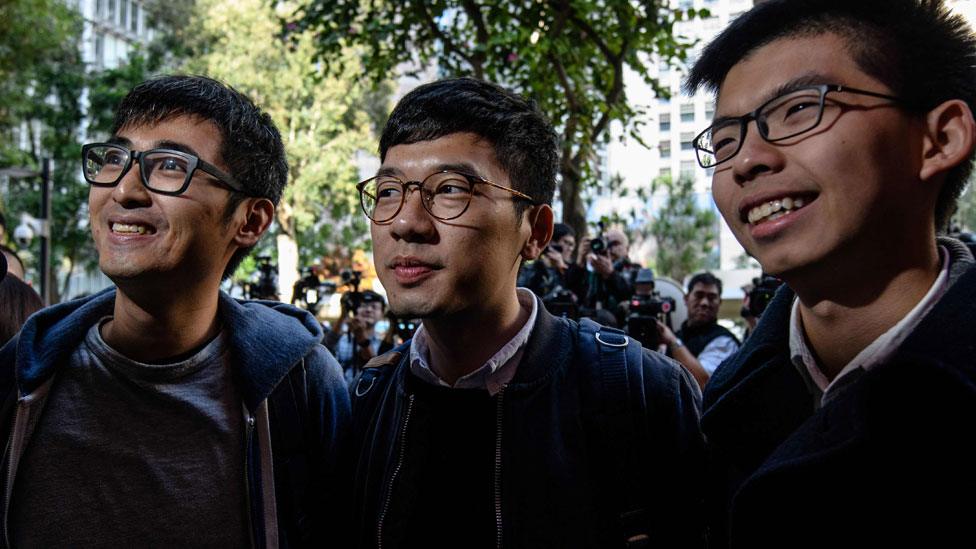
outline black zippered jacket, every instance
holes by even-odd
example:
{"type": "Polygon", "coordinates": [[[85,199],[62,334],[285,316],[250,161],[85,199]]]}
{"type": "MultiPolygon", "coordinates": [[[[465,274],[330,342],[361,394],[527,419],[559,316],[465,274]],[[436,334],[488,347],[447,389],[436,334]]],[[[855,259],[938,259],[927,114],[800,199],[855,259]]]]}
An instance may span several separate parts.
{"type": "Polygon", "coordinates": [[[789,322],[794,293],[785,285],[777,292],[753,334],[736,355],[721,365],[706,387],[702,424],[709,444],[711,478],[709,483],[710,539],[712,548],[811,547],[949,547],[973,545],[972,522],[976,489],[976,273],[971,254],[959,241],[939,239],[950,252],[950,288],[901,345],[892,358],[864,374],[818,410],[798,370],[790,361],[789,322]]]}
{"type": "MultiPolygon", "coordinates": [[[[472,513],[494,509],[494,515],[475,522],[492,525],[492,540],[457,539],[457,547],[482,546],[535,549],[548,548],[624,547],[624,539],[610,503],[598,494],[636,491],[645,496],[652,547],[700,547],[702,542],[701,480],[704,461],[703,442],[698,425],[700,398],[696,384],[678,364],[656,353],[643,352],[643,394],[646,404],[646,438],[650,448],[643,469],[622,476],[633,480],[625,486],[605,486],[623,464],[604,447],[594,447],[595,435],[583,402],[584,383],[590,382],[576,358],[578,330],[575,322],[549,315],[539,301],[535,326],[513,380],[494,399],[496,429],[487,434],[494,437],[493,474],[483,476],[493,504],[473,506],[472,513]]],[[[438,509],[411,509],[420,485],[410,463],[417,463],[420,435],[433,424],[428,408],[417,398],[416,383],[423,383],[408,370],[409,345],[405,345],[371,362],[371,381],[353,384],[354,452],[353,521],[354,547],[405,548],[411,513],[423,513],[438,517],[438,509]]],[[[428,474],[425,482],[453,482],[451,478],[432,479],[428,474]]],[[[459,502],[443,501],[445,508],[459,502]]]]}

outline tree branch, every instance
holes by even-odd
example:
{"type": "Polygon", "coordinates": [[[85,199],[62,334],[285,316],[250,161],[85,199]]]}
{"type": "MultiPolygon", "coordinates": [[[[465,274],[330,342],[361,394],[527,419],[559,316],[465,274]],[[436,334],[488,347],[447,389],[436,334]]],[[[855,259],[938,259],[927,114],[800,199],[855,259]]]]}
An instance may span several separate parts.
{"type": "Polygon", "coordinates": [[[456,55],[462,59],[474,68],[475,66],[474,60],[463,52],[438,26],[432,15],[427,8],[426,2],[422,1],[413,3],[422,19],[429,31],[434,37],[442,42],[446,53],[456,55]]]}

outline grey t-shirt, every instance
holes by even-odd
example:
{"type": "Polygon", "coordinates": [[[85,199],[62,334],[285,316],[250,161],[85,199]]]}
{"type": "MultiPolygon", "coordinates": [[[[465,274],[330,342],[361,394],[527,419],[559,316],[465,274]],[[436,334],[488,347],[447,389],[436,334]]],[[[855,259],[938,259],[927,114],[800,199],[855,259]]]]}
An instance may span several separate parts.
{"type": "Polygon", "coordinates": [[[249,545],[244,491],[243,404],[233,381],[223,332],[192,357],[172,364],[144,364],[127,359],[104,342],[98,331],[102,320],[87,336],[55,379],[42,415],[25,452],[15,480],[9,518],[14,548],[67,546],[102,547],[146,546],[163,547],[239,547],[249,545]]]}

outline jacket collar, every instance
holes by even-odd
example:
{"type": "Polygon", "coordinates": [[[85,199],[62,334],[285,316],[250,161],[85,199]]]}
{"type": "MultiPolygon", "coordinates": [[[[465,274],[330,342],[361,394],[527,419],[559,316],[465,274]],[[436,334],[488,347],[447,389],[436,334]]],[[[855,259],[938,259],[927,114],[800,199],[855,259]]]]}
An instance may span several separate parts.
{"type": "MultiPolygon", "coordinates": [[[[537,315],[532,331],[514,376],[508,387],[512,389],[519,389],[533,387],[544,382],[561,366],[567,364],[572,357],[575,347],[576,324],[572,321],[554,316],[546,310],[541,300],[536,296],[537,315]]],[[[395,377],[399,394],[406,394],[406,381],[409,370],[409,340],[394,350],[402,353],[395,377]]]]}
{"type": "MultiPolygon", "coordinates": [[[[246,406],[253,412],[291,368],[321,341],[322,328],[309,313],[289,305],[275,302],[249,302],[236,300],[220,292],[218,311],[229,339],[236,380],[246,406]]],[[[110,288],[88,298],[74,300],[42,310],[30,318],[19,335],[0,350],[0,364],[8,364],[16,356],[16,369],[4,369],[13,372],[15,377],[0,380],[6,390],[14,382],[19,395],[30,394],[61,366],[82,342],[89,329],[101,318],[113,312],[116,289],[110,288]]]]}
{"type": "MultiPolygon", "coordinates": [[[[740,463],[757,465],[786,439],[792,437],[789,446],[803,446],[802,437],[793,436],[799,426],[814,414],[813,399],[789,357],[789,315],[795,294],[784,285],[772,300],[755,331],[731,360],[718,369],[706,387],[702,427],[711,444],[721,447],[740,463]]],[[[976,274],[972,255],[961,242],[940,237],[939,244],[946,247],[950,255],[950,288],[898,350],[891,362],[903,362],[906,357],[937,357],[941,363],[972,369],[973,343],[976,339],[976,324],[972,319],[972,303],[976,303],[976,274]]],[[[821,448],[832,447],[839,448],[857,434],[861,415],[852,394],[846,394],[833,405],[825,407],[818,415],[815,437],[821,448]]],[[[863,377],[859,384],[875,376],[863,377]]]]}

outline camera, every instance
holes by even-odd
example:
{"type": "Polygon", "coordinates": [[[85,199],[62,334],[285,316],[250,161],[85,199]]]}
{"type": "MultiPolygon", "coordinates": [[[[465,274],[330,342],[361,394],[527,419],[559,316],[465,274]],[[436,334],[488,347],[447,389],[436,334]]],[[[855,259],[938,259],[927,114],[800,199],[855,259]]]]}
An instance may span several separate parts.
{"type": "Polygon", "coordinates": [[[749,304],[748,308],[743,308],[742,316],[760,317],[778,289],[783,283],[780,279],[763,273],[760,278],[753,278],[753,286],[748,295],[749,304]]]}
{"type": "Polygon", "coordinates": [[[358,287],[361,282],[362,274],[360,271],[352,269],[342,269],[340,272],[340,277],[343,285],[351,286],[358,291],[358,287]]]}
{"type": "Polygon", "coordinates": [[[418,326],[416,321],[409,319],[397,319],[393,324],[392,328],[396,336],[400,338],[400,340],[405,341],[412,338],[418,326]]]}
{"type": "Polygon", "coordinates": [[[590,249],[594,254],[601,255],[606,255],[608,252],[608,245],[606,240],[601,236],[599,236],[590,240],[590,249]]]}
{"type": "Polygon", "coordinates": [[[278,286],[277,269],[275,265],[271,263],[271,256],[256,256],[258,274],[256,282],[247,286],[247,295],[249,299],[274,300],[278,300],[278,286]]]}
{"type": "Polygon", "coordinates": [[[549,251],[553,251],[559,254],[563,254],[563,247],[557,244],[549,244],[544,251],[544,253],[548,253],[549,251]]]}
{"type": "Polygon", "coordinates": [[[671,314],[675,310],[676,302],[672,297],[662,296],[654,288],[654,275],[650,269],[640,269],[635,279],[635,284],[639,292],[632,297],[629,303],[629,312],[627,320],[627,329],[628,335],[638,341],[645,347],[651,349],[657,349],[661,342],[657,324],[658,319],[672,330],[671,314]],[[639,290],[643,287],[643,291],[639,290]]]}
{"type": "Polygon", "coordinates": [[[299,306],[307,310],[313,314],[317,314],[323,303],[324,297],[333,294],[336,290],[336,285],[331,282],[321,282],[315,268],[310,266],[302,268],[300,272],[300,279],[294,284],[291,303],[299,306]]]}
{"type": "Polygon", "coordinates": [[[580,314],[579,308],[575,294],[559,285],[558,285],[541,298],[544,306],[549,313],[555,316],[573,319],[578,319],[580,314]]]}

